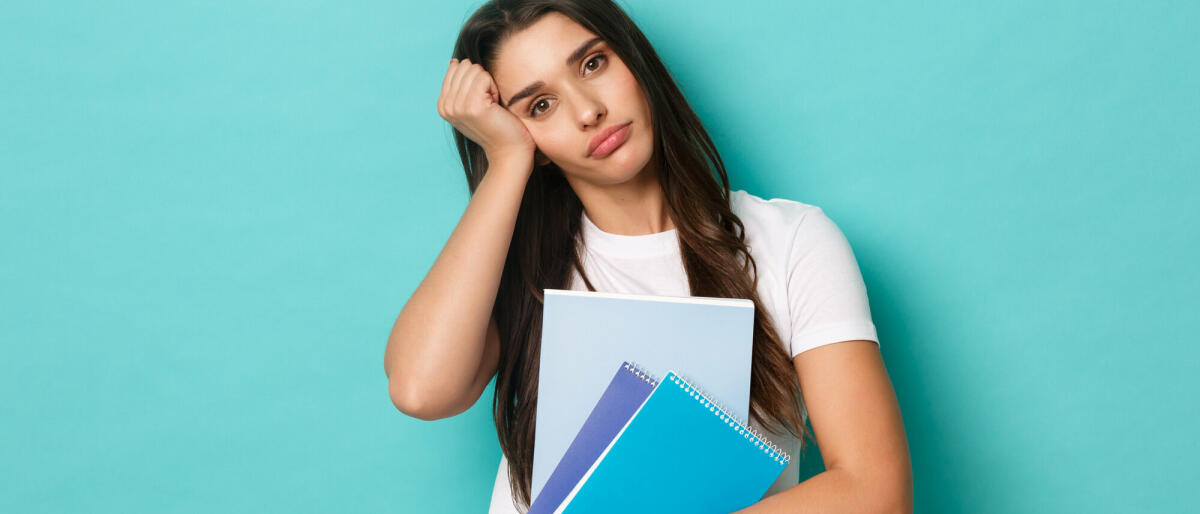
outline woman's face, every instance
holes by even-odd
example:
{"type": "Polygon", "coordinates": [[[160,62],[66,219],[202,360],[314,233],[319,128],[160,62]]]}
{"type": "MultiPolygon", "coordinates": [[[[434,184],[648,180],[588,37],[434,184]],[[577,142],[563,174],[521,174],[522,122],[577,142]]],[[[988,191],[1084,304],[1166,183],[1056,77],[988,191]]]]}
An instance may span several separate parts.
{"type": "Polygon", "coordinates": [[[652,155],[654,138],[649,105],[639,83],[622,61],[604,41],[566,16],[551,11],[526,29],[513,35],[501,43],[496,61],[490,71],[499,89],[501,104],[522,121],[541,153],[560,167],[570,180],[579,179],[597,185],[623,183],[638,175],[646,166],[652,155]],[[624,142],[606,155],[600,156],[606,144],[589,156],[592,141],[604,130],[629,124],[624,142]]]}

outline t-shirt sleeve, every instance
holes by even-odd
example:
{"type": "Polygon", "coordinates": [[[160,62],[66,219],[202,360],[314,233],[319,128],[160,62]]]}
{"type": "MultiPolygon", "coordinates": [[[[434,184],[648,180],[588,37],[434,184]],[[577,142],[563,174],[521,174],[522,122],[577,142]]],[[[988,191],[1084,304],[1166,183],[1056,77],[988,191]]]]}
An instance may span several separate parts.
{"type": "Polygon", "coordinates": [[[803,212],[796,224],[788,260],[787,287],[791,324],[789,351],[792,357],[810,349],[837,342],[855,340],[871,340],[879,344],[875,325],[872,321],[866,288],[856,259],[848,241],[836,224],[816,205],[803,212]]]}

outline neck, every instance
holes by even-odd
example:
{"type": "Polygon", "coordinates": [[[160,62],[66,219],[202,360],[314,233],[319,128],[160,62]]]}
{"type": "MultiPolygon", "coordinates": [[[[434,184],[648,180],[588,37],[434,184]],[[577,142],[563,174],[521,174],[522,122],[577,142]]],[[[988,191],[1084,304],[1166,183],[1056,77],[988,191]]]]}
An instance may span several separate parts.
{"type": "Polygon", "coordinates": [[[637,236],[663,232],[675,228],[666,206],[665,198],[656,174],[647,169],[631,180],[620,184],[599,186],[595,185],[571,184],[579,197],[588,218],[601,230],[610,234],[637,236]]]}

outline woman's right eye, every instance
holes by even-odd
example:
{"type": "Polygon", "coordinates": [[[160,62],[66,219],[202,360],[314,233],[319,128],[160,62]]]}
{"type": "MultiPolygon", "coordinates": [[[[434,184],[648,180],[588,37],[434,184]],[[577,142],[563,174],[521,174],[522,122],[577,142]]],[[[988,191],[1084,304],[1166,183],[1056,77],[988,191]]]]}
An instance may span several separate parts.
{"type": "MultiPolygon", "coordinates": [[[[549,99],[545,98],[541,98],[536,100],[532,103],[531,108],[529,114],[531,116],[536,117],[538,112],[539,112],[537,108],[540,104],[548,102],[549,99]]],[[[545,112],[544,110],[540,112],[545,112]]]]}

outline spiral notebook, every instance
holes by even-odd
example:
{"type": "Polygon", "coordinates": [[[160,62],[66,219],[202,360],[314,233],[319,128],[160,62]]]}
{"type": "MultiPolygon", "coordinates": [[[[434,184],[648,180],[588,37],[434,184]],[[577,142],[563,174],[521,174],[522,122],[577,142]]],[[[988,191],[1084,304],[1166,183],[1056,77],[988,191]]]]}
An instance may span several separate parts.
{"type": "Polygon", "coordinates": [[[657,384],[655,380],[631,362],[624,362],[613,377],[605,391],[593,409],[582,427],[528,510],[528,514],[548,514],[555,510],[646,400],[657,384]]]}
{"type": "Polygon", "coordinates": [[[744,418],[748,415],[754,312],[754,303],[747,299],[660,296],[545,289],[540,352],[531,493],[536,498],[612,379],[613,373],[624,361],[637,362],[640,368],[657,377],[663,377],[670,368],[699,382],[725,405],[731,414],[744,418]]]}
{"type": "Polygon", "coordinates": [[[730,513],[759,501],[788,464],[790,456],[730,413],[671,369],[554,513],[566,514],[601,513],[633,510],[646,512],[730,513]]]}

